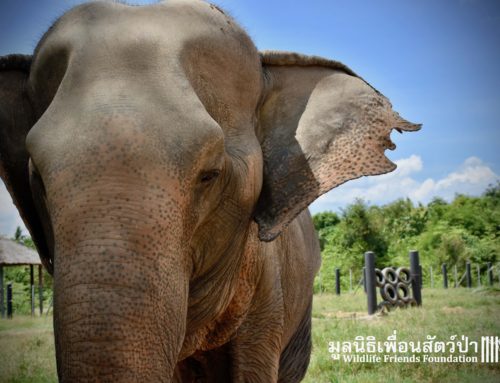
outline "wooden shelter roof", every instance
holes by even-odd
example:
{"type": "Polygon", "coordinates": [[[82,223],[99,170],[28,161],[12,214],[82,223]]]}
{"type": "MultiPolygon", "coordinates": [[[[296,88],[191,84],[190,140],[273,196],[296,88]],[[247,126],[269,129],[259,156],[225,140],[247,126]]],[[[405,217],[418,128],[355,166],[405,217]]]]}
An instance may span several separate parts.
{"type": "Polygon", "coordinates": [[[37,252],[29,248],[10,239],[0,236],[0,265],[40,265],[41,263],[40,258],[37,252]]]}

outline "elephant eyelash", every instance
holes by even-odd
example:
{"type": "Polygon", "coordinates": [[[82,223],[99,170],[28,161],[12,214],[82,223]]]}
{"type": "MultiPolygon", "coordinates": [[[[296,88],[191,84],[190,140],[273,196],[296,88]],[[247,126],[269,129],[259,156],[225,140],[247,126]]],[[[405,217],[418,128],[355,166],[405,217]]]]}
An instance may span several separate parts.
{"type": "Polygon", "coordinates": [[[212,181],[217,178],[220,174],[220,170],[212,170],[204,172],[203,172],[200,177],[200,182],[203,183],[207,183],[212,181]]]}

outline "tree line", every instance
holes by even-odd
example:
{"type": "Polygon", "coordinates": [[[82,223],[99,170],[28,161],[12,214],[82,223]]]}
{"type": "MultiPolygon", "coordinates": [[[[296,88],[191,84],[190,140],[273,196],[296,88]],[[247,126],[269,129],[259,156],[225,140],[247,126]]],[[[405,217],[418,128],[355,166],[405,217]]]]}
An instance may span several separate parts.
{"type": "Polygon", "coordinates": [[[395,265],[399,266],[408,265],[408,251],[414,249],[420,251],[420,261],[424,270],[424,284],[429,277],[427,271],[431,265],[438,275],[442,264],[447,263],[449,270],[456,264],[459,270],[463,270],[466,260],[485,268],[487,262],[497,263],[500,250],[500,183],[491,186],[479,197],[456,195],[451,203],[437,197],[427,204],[415,204],[409,199],[400,199],[382,206],[370,205],[361,198],[337,212],[324,212],[313,215],[314,224],[319,236],[322,255],[322,267],[315,283],[315,290],[334,291],[334,270],[339,267],[343,275],[341,279],[343,288],[347,288],[350,280],[345,276],[351,268],[355,277],[355,284],[359,280],[364,261],[364,251],[374,251],[376,255],[376,267],[381,268],[395,265]]]}

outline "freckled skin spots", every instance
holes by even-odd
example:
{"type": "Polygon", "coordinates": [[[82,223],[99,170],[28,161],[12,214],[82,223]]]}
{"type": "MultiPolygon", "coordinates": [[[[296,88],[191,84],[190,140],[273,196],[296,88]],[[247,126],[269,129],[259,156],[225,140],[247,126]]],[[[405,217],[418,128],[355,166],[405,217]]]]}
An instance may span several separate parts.
{"type": "Polygon", "coordinates": [[[132,7],[117,3],[91,3],[78,6],[61,17],[40,41],[33,58],[22,56],[0,57],[0,172],[36,243],[45,265],[54,275],[54,321],[58,375],[61,382],[299,382],[305,374],[310,354],[312,283],[320,264],[319,246],[306,205],[326,191],[352,178],[391,171],[394,165],[382,154],[393,146],[389,138],[391,129],[418,130],[392,111],[389,101],[341,63],[292,53],[271,52],[259,54],[247,34],[220,8],[200,1],[174,0],[145,7],[132,7]]]}

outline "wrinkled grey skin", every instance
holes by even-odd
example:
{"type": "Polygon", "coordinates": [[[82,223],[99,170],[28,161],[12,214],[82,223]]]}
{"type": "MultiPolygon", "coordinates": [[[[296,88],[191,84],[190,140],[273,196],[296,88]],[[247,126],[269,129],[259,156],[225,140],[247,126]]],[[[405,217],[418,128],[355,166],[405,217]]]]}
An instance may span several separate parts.
{"type": "Polygon", "coordinates": [[[344,65],[334,61],[288,53],[267,52],[260,55],[245,32],[217,7],[200,1],[174,0],[145,7],[132,7],[115,3],[92,3],[71,9],[46,33],[32,57],[15,55],[0,58],[0,173],[36,243],[44,263],[54,277],[54,320],[58,375],[61,382],[194,382],[299,382],[305,374],[311,349],[310,322],[313,278],[320,265],[318,244],[307,207],[319,195],[350,179],[388,172],[395,167],[383,154],[394,146],[388,137],[392,128],[414,131],[418,128],[395,115],[386,99],[344,65]]]}

